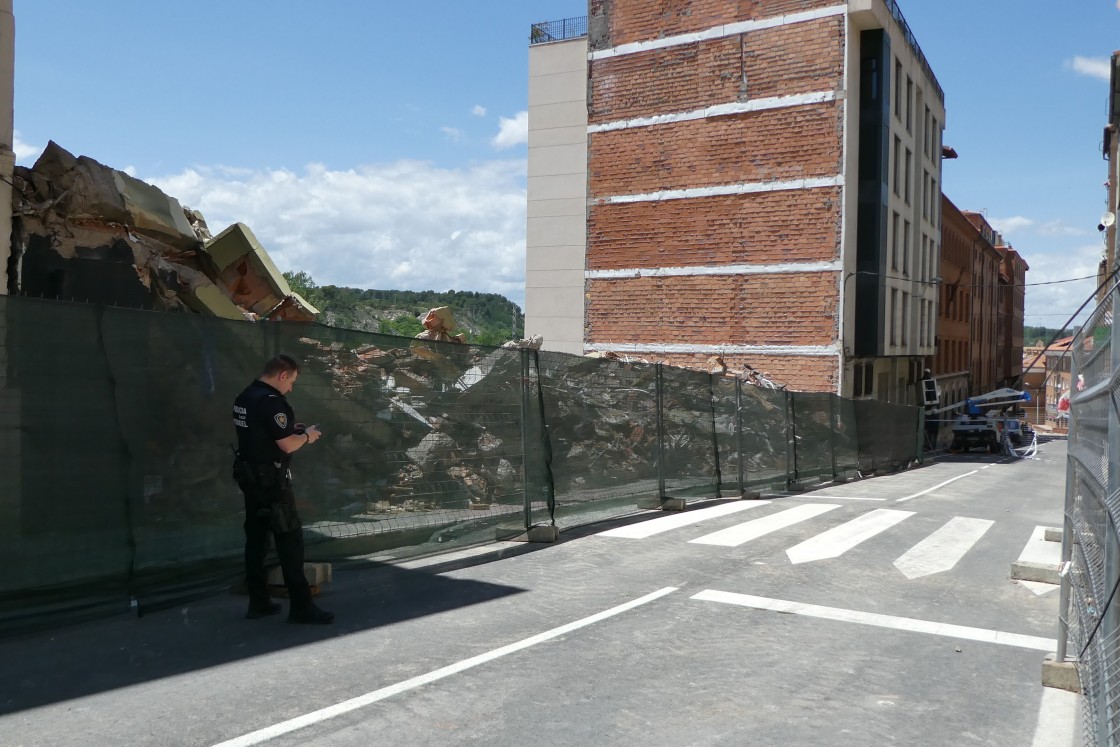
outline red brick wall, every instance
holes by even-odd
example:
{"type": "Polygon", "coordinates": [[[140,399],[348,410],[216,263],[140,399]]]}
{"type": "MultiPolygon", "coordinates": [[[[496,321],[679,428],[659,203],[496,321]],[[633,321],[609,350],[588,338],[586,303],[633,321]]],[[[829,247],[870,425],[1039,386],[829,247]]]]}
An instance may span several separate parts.
{"type": "MultiPolygon", "coordinates": [[[[835,392],[839,373],[837,356],[747,355],[720,355],[731,370],[742,370],[745,364],[764,374],[777,384],[785,384],[789,389],[797,391],[822,391],[835,392]]],[[[654,355],[642,353],[633,356],[653,362],[661,362],[669,365],[708,370],[708,361],[714,354],[680,354],[654,355]]]]}
{"type": "Polygon", "coordinates": [[[832,345],[837,337],[837,272],[756,275],[696,276],[589,280],[586,314],[586,339],[593,343],[642,343],[716,345],[740,344],[761,345],[832,345]]]}
{"type": "Polygon", "coordinates": [[[594,16],[606,11],[609,18],[609,46],[613,46],[703,30],[716,26],[743,21],[769,18],[813,9],[839,5],[841,0],[591,0],[589,11],[594,16]]]}
{"type": "Polygon", "coordinates": [[[589,121],[594,124],[648,115],[651,110],[663,113],[696,110],[717,102],[726,103],[767,97],[836,90],[842,85],[843,16],[824,19],[724,38],[592,61],[592,88],[589,121]]]}
{"type": "MultiPolygon", "coordinates": [[[[587,265],[591,270],[834,261],[839,255],[842,189],[833,187],[616,204],[601,201],[606,197],[745,183],[833,177],[842,172],[843,100],[671,123],[591,133],[588,144],[589,211],[587,265]]],[[[594,344],[628,343],[705,345],[830,346],[838,343],[838,272],[667,277],[587,280],[585,340],[594,344]]],[[[590,62],[590,123],[595,124],[688,111],[765,97],[838,90],[843,86],[844,19],[838,16],[658,50],[609,57],[590,62]]],[[[607,15],[608,39],[591,36],[597,49],[840,4],[829,0],[591,0],[590,15],[607,15]]],[[[835,391],[840,371],[837,357],[769,354],[724,357],[732,367],[747,364],[798,390],[835,391]]],[[[667,363],[705,369],[711,352],[657,357],[667,363]]]]}
{"type": "Polygon", "coordinates": [[[589,136],[589,193],[592,198],[738,183],[834,176],[841,171],[841,122],[836,101],[819,104],[756,112],[649,127],[594,133],[589,136]]]}
{"type": "Polygon", "coordinates": [[[587,258],[588,270],[732,264],[765,264],[831,261],[839,258],[840,187],[684,199],[595,205],[589,209],[588,244],[593,247],[587,258]]]}

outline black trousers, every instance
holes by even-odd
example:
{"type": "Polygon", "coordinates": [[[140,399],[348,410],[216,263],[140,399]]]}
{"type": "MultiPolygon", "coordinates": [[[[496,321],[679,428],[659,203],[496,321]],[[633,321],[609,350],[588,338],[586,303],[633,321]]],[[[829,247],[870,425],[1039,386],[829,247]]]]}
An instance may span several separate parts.
{"type": "Polygon", "coordinates": [[[270,538],[274,539],[285,585],[288,589],[291,610],[300,612],[311,608],[312,600],[309,585],[303,570],[304,558],[303,535],[295,505],[294,495],[289,487],[274,486],[267,488],[240,482],[245,501],[245,571],[250,604],[263,607],[270,603],[265,566],[270,538]],[[288,525],[284,531],[278,531],[274,512],[282,512],[288,525]]]}

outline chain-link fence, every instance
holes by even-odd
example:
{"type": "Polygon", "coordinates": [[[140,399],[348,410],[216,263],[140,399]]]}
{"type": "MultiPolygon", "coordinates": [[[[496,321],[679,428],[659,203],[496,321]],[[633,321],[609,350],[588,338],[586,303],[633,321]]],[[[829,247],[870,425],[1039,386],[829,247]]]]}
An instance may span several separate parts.
{"type": "Polygon", "coordinates": [[[1082,686],[1086,745],[1120,745],[1120,613],[1115,597],[1120,576],[1120,543],[1116,526],[1120,513],[1120,356],[1113,316],[1118,291],[1114,286],[1074,338],[1070,350],[1072,359],[1066,499],[1063,539],[1063,568],[1067,569],[1061,589],[1058,659],[1074,658],[1082,686]]]}
{"type": "Polygon", "coordinates": [[[920,457],[920,411],[915,408],[759,388],[735,379],[655,364],[417,340],[297,323],[253,323],[0,296],[0,481],[0,633],[138,608],[141,612],[227,589],[242,574],[242,499],[231,476],[232,402],[271,356],[284,351],[303,363],[291,401],[300,421],[319,424],[325,437],[293,459],[294,486],[310,560],[386,561],[516,537],[535,525],[575,526],[663,505],[668,498],[691,500],[749,495],[856,475],[860,471],[900,468],[920,457]]]}

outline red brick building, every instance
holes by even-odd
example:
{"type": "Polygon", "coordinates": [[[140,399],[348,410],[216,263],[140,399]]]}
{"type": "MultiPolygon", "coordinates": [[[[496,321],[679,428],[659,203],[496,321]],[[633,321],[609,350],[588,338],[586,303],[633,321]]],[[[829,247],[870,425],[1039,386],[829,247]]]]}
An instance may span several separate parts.
{"type": "MultiPolygon", "coordinates": [[[[763,0],[746,4],[735,0],[591,0],[587,29],[586,215],[569,217],[586,221],[583,287],[583,350],[608,350],[681,365],[700,366],[716,354],[733,367],[749,365],[794,388],[910,402],[925,357],[933,354],[940,244],[941,133],[944,125],[943,94],[897,8],[880,0],[763,0]]],[[[575,315],[548,302],[564,303],[563,278],[550,245],[566,224],[547,211],[565,207],[536,197],[569,177],[561,163],[538,168],[556,153],[548,143],[558,131],[534,126],[535,111],[552,117],[548,70],[535,65],[531,54],[530,108],[530,238],[527,248],[527,335],[539,324],[575,315]]]]}

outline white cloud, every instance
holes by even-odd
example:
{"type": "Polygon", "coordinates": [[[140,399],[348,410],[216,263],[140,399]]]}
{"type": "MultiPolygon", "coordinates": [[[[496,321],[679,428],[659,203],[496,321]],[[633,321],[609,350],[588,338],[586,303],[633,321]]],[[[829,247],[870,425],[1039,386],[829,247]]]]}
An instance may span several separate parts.
{"type": "Polygon", "coordinates": [[[524,307],[525,211],[525,160],[500,160],[480,163],[466,169],[443,169],[424,162],[408,161],[337,171],[313,163],[301,171],[196,167],[176,175],[147,179],[181,202],[202,211],[214,234],[237,221],[247,223],[283,271],[307,271],[317,283],[363,288],[414,290],[467,290],[500,293],[524,307]]]}
{"type": "Polygon", "coordinates": [[[1066,67],[1072,69],[1079,74],[1100,79],[1106,81],[1110,80],[1110,71],[1111,65],[1109,59],[1104,57],[1092,57],[1076,56],[1070,60],[1066,60],[1066,67]]]}
{"type": "Polygon", "coordinates": [[[445,126],[446,127],[441,127],[441,131],[453,142],[460,142],[465,134],[460,129],[445,126]]]}
{"type": "Polygon", "coordinates": [[[1088,230],[1067,225],[1062,220],[1056,220],[1038,225],[1038,233],[1049,236],[1084,236],[1090,233],[1088,230]]]}
{"type": "Polygon", "coordinates": [[[1025,324],[1030,325],[1042,325],[1056,328],[1068,319],[1097,287],[1096,274],[1102,251],[1102,243],[1091,243],[1064,251],[1044,252],[1033,252],[1024,256],[1030,266],[1025,282],[1032,284],[1075,278],[1089,278],[1084,280],[1046,285],[1029,285],[1025,290],[1025,324]]]}
{"type": "Polygon", "coordinates": [[[42,152],[45,146],[39,146],[28,144],[21,139],[21,134],[17,129],[14,133],[13,152],[15,153],[17,164],[31,166],[42,152]]]}
{"type": "Polygon", "coordinates": [[[496,149],[506,149],[528,141],[528,111],[520,111],[512,118],[500,117],[499,124],[499,133],[490,141],[496,149]]]}
{"type": "Polygon", "coordinates": [[[487,111],[486,107],[479,105],[475,105],[472,110],[472,115],[479,117],[483,117],[486,115],[487,111]]]}
{"type": "Polygon", "coordinates": [[[1021,216],[1014,216],[1006,218],[987,218],[990,225],[1002,234],[1009,235],[1023,231],[1035,225],[1035,221],[1031,219],[1021,216]]]}

